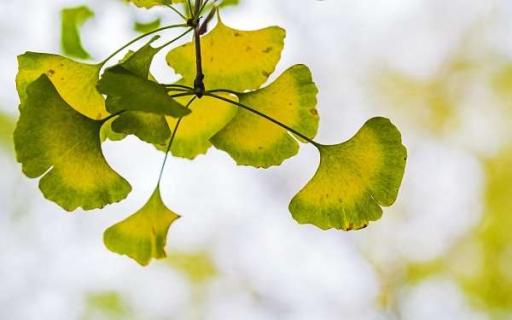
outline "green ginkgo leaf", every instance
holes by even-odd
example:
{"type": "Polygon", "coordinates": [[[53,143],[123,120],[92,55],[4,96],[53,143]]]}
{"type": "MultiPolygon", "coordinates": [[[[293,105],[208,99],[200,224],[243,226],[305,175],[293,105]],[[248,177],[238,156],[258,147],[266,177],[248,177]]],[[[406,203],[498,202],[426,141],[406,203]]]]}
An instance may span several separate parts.
{"type": "Polygon", "coordinates": [[[100,141],[103,142],[107,140],[116,141],[120,141],[124,139],[125,139],[128,134],[122,133],[117,132],[112,129],[112,126],[113,122],[119,117],[113,117],[111,118],[106,120],[101,128],[100,133],[100,141]]]}
{"type": "Polygon", "coordinates": [[[105,107],[105,101],[102,95],[97,91],[96,87],[101,67],[99,64],[89,64],[79,63],[70,59],[58,55],[30,52],[25,53],[25,54],[18,56],[19,70],[16,80],[18,94],[19,94],[22,106],[27,98],[27,86],[37,79],[44,73],[51,81],[61,97],[74,109],[80,113],[92,119],[98,120],[104,118],[109,115],[105,107]]]}
{"type": "Polygon", "coordinates": [[[23,165],[23,171],[29,178],[36,178],[42,176],[39,185],[42,192],[46,198],[56,203],[66,210],[72,211],[80,207],[86,210],[101,208],[109,204],[123,200],[131,190],[129,183],[113,170],[106,161],[102,153],[100,139],[100,131],[103,121],[92,120],[80,114],[71,108],[59,95],[54,86],[46,75],[42,75],[27,88],[26,97],[20,109],[21,114],[14,135],[15,148],[18,161],[23,165]]]}
{"type": "Polygon", "coordinates": [[[61,11],[61,44],[63,52],[67,55],[82,59],[86,59],[91,58],[89,54],[83,47],[80,35],[80,28],[86,21],[94,16],[94,12],[86,6],[78,6],[80,7],[66,8],[61,11]]]}
{"type": "Polygon", "coordinates": [[[150,71],[151,65],[155,56],[160,50],[160,48],[151,46],[151,45],[161,37],[159,36],[155,36],[149,40],[146,44],[136,51],[129,51],[119,64],[127,70],[140,77],[146,79],[150,79],[150,71]]]}
{"type": "Polygon", "coordinates": [[[406,163],[407,151],[401,140],[401,135],[397,128],[386,118],[373,118],[368,121],[353,138],[346,142],[337,145],[319,146],[321,158],[319,168],[312,180],[294,197],[290,204],[289,208],[295,220],[302,224],[312,224],[323,229],[333,228],[347,230],[356,230],[366,227],[370,221],[378,220],[382,215],[382,206],[390,206],[395,202],[403,176],[406,163]]]}
{"type": "MultiPolygon", "coordinates": [[[[199,155],[205,154],[211,146],[210,139],[233,119],[237,112],[237,107],[224,101],[206,96],[200,99],[196,99],[190,107],[192,113],[183,119],[179,129],[176,133],[171,150],[172,154],[175,156],[189,159],[193,159],[199,155]]],[[[178,120],[167,116],[169,127],[174,128],[178,120]]],[[[222,94],[224,98],[234,101],[239,101],[236,96],[228,94],[222,94]]],[[[177,100],[186,105],[188,98],[181,98],[177,100]]]]}
{"type": "Polygon", "coordinates": [[[182,117],[191,112],[169,96],[166,89],[159,84],[148,79],[141,77],[119,65],[117,65],[106,70],[99,82],[97,87],[99,91],[107,96],[106,104],[108,111],[114,114],[127,111],[139,111],[175,117],[182,117]]]}
{"type": "MultiPolygon", "coordinates": [[[[228,88],[232,90],[241,91],[259,88],[275,70],[276,65],[280,59],[282,50],[284,46],[285,31],[278,27],[271,27],[255,31],[242,31],[231,28],[225,25],[219,20],[218,24],[212,31],[202,38],[203,61],[203,69],[206,76],[204,83],[207,89],[228,88]]],[[[167,57],[167,63],[178,73],[183,77],[185,83],[192,84],[196,75],[195,48],[193,43],[188,43],[171,51],[167,57]]]]}
{"type": "MultiPolygon", "coordinates": [[[[171,133],[164,116],[160,114],[133,111],[129,111],[121,114],[113,120],[111,127],[113,133],[111,138],[116,139],[119,134],[126,135],[133,134],[143,141],[153,144],[165,144],[170,137],[171,133]]],[[[159,52],[160,48],[155,48],[150,45],[160,37],[154,37],[148,43],[138,50],[134,52],[129,52],[120,64],[124,68],[138,76],[144,79],[150,79],[150,69],[154,56],[159,52]]]]}
{"type": "MultiPolygon", "coordinates": [[[[240,109],[232,121],[210,140],[216,148],[226,151],[238,164],[264,168],[279,165],[285,160],[297,154],[299,147],[297,140],[284,129],[267,120],[244,109],[240,109]]],[[[296,65],[287,70],[273,83],[267,87],[256,91],[239,95],[240,102],[281,122],[311,138],[315,136],[318,128],[319,118],[316,108],[317,102],[316,96],[318,92],[308,68],[303,65],[296,65]]]]}
{"type": "Polygon", "coordinates": [[[104,242],[107,248],[112,251],[121,255],[126,255],[135,260],[143,266],[147,266],[152,258],[159,259],[166,257],[165,246],[166,244],[168,231],[172,223],[180,217],[166,207],[161,198],[160,190],[158,187],[144,207],[131,216],[107,229],[104,234],[104,242]]]}
{"type": "Polygon", "coordinates": [[[156,114],[140,112],[127,112],[119,115],[112,123],[111,128],[114,133],[129,135],[131,134],[136,136],[141,140],[151,144],[162,145],[167,143],[171,135],[171,132],[164,116],[156,114]]]}

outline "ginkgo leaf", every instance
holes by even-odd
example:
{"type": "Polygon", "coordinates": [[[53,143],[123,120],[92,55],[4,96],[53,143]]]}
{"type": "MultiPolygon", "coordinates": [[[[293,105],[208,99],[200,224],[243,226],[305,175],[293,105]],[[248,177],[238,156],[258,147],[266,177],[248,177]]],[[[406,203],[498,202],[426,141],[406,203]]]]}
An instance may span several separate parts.
{"type": "Polygon", "coordinates": [[[166,143],[171,136],[171,132],[164,116],[156,114],[140,112],[126,112],[118,116],[112,123],[112,130],[116,133],[120,133],[128,135],[131,134],[136,136],[143,141],[153,144],[161,145],[166,143]]]}
{"type": "MultiPolygon", "coordinates": [[[[189,108],[192,110],[191,114],[184,118],[181,123],[179,129],[176,133],[171,150],[172,155],[189,159],[193,159],[201,154],[205,154],[211,146],[210,139],[212,137],[230,122],[237,113],[237,107],[223,101],[206,96],[200,99],[196,99],[189,108]]],[[[168,117],[166,118],[170,128],[174,128],[178,119],[168,117]]],[[[235,95],[223,94],[222,96],[233,101],[239,101],[235,95]]],[[[177,100],[184,104],[187,104],[187,98],[182,98],[177,100]]]]}
{"type": "Polygon", "coordinates": [[[387,119],[383,118],[373,118],[368,121],[352,139],[337,145],[319,146],[321,158],[318,170],[312,179],[291,201],[289,208],[295,220],[302,224],[312,224],[323,229],[333,228],[347,230],[361,229],[367,226],[370,221],[378,220],[382,215],[382,206],[390,206],[395,202],[403,176],[407,157],[407,150],[402,144],[400,131],[387,119]]]}
{"type": "MultiPolygon", "coordinates": [[[[297,140],[284,129],[269,121],[244,109],[240,109],[233,120],[210,140],[216,148],[226,151],[238,164],[264,168],[279,165],[285,160],[297,154],[299,147],[297,140]]],[[[247,105],[285,124],[310,138],[315,136],[318,128],[319,118],[316,108],[317,102],[316,96],[318,92],[308,68],[303,65],[296,65],[287,70],[273,83],[267,87],[256,91],[239,95],[240,103],[247,105]]]]}
{"type": "MultiPolygon", "coordinates": [[[[153,144],[165,144],[170,137],[171,133],[164,116],[158,114],[132,111],[121,114],[113,120],[111,128],[114,133],[126,135],[133,134],[143,141],[153,144]]],[[[146,79],[150,79],[150,69],[154,56],[161,50],[150,45],[160,37],[154,37],[148,43],[138,50],[134,52],[129,52],[120,65],[129,71],[142,78],[146,79]]],[[[118,138],[114,134],[113,139],[118,138]]]]}
{"type": "Polygon", "coordinates": [[[27,95],[26,91],[29,84],[39,78],[42,74],[46,74],[53,84],[61,97],[74,109],[80,113],[92,119],[98,120],[105,118],[108,114],[105,107],[105,102],[103,96],[97,91],[96,87],[101,67],[101,65],[79,63],[70,59],[57,55],[41,53],[28,52],[18,57],[19,70],[16,80],[18,94],[23,105],[27,95]]]}
{"type": "Polygon", "coordinates": [[[24,173],[31,178],[42,177],[39,184],[41,190],[46,198],[55,202],[66,210],[72,211],[80,207],[86,210],[101,208],[109,204],[123,200],[131,190],[129,183],[113,170],[106,161],[102,153],[100,139],[100,128],[104,122],[92,120],[76,112],[61,98],[53,85],[46,75],[42,75],[27,88],[27,96],[20,110],[21,114],[14,135],[15,148],[18,161],[22,164],[24,173]]]}
{"type": "Polygon", "coordinates": [[[141,77],[119,65],[117,65],[106,70],[99,82],[97,87],[99,91],[107,96],[106,104],[108,111],[114,114],[126,111],[140,111],[176,117],[182,117],[191,112],[170,97],[164,87],[157,83],[141,77]]]}
{"type": "Polygon", "coordinates": [[[170,0],[127,0],[127,1],[132,3],[138,7],[143,8],[151,8],[155,6],[164,5],[168,5],[170,4],[180,2],[175,0],[174,1],[170,0]]]}
{"type": "Polygon", "coordinates": [[[118,117],[113,117],[111,118],[106,120],[103,124],[100,131],[100,141],[103,142],[107,140],[107,139],[113,141],[120,141],[126,138],[127,134],[117,132],[112,129],[112,124],[117,118],[118,117]]]}
{"type": "Polygon", "coordinates": [[[144,207],[126,219],[112,226],[105,231],[104,236],[104,242],[107,248],[112,251],[121,255],[126,255],[135,260],[143,266],[147,266],[152,258],[159,259],[166,257],[165,247],[167,239],[167,235],[171,224],[180,217],[166,207],[161,198],[160,190],[158,187],[144,207]]]}
{"type": "MultiPolygon", "coordinates": [[[[280,58],[284,44],[285,32],[281,27],[271,27],[255,31],[242,31],[231,28],[225,25],[219,20],[217,26],[209,33],[201,39],[203,55],[202,60],[205,77],[204,82],[207,89],[226,88],[237,91],[241,91],[259,88],[273,72],[280,58]]],[[[193,43],[188,43],[171,51],[167,56],[167,62],[175,71],[181,75],[186,83],[193,83],[196,73],[195,56],[194,52],[195,48],[193,43]]]]}
{"type": "Polygon", "coordinates": [[[140,77],[145,79],[149,79],[150,74],[150,70],[152,62],[155,56],[160,50],[160,48],[156,48],[152,46],[152,43],[159,39],[161,36],[155,36],[148,42],[138,50],[133,52],[129,51],[119,64],[127,70],[140,77]]]}
{"type": "Polygon", "coordinates": [[[86,6],[78,6],[80,7],[66,8],[61,11],[61,44],[63,52],[67,55],[82,59],[86,59],[91,58],[89,54],[83,47],[80,35],[80,28],[86,21],[94,16],[94,12],[86,6]]]}

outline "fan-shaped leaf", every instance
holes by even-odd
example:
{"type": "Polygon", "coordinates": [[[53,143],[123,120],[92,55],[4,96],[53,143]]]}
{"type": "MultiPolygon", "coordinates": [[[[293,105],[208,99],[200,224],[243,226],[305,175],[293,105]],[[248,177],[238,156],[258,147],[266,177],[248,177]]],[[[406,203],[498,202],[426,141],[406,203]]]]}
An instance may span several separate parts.
{"type": "MultiPolygon", "coordinates": [[[[143,141],[153,144],[165,144],[170,137],[170,131],[164,116],[157,114],[133,111],[129,111],[121,114],[113,120],[111,128],[114,134],[112,138],[116,139],[118,135],[115,135],[115,133],[124,135],[133,134],[143,141]]],[[[158,36],[151,39],[148,43],[138,50],[134,52],[129,52],[120,64],[123,68],[144,79],[150,79],[150,69],[154,56],[161,50],[150,45],[159,38],[158,36]]]]}
{"type": "Polygon", "coordinates": [[[92,120],[76,112],[61,98],[55,88],[46,75],[42,76],[27,88],[26,98],[20,109],[21,113],[14,135],[15,147],[18,161],[23,164],[23,172],[30,178],[42,177],[39,184],[41,190],[46,198],[55,202],[68,211],[72,211],[80,207],[86,210],[100,208],[106,205],[123,200],[131,190],[130,184],[109,167],[102,153],[100,139],[100,129],[103,122],[92,120]]]}
{"type": "Polygon", "coordinates": [[[126,111],[140,111],[175,117],[182,117],[191,112],[178,103],[168,95],[167,90],[159,84],[147,79],[143,78],[119,65],[106,70],[98,84],[98,90],[107,96],[106,104],[109,112],[116,113],[126,111]]]}
{"type": "Polygon", "coordinates": [[[337,145],[323,146],[319,147],[321,158],[319,169],[313,178],[292,200],[289,208],[294,218],[300,223],[306,223],[315,225],[323,229],[333,228],[346,230],[359,229],[366,227],[370,221],[378,220],[382,214],[382,206],[390,206],[395,202],[404,172],[407,154],[406,148],[402,144],[400,132],[387,118],[373,118],[366,123],[353,138],[346,142],[337,145]]]}
{"type": "Polygon", "coordinates": [[[164,116],[156,114],[140,112],[127,112],[122,114],[112,122],[112,130],[116,133],[129,134],[133,134],[143,141],[153,144],[161,145],[162,144],[166,144],[170,137],[171,132],[164,116]]]}
{"type": "MultiPolygon", "coordinates": [[[[205,154],[211,146],[210,139],[214,135],[233,119],[237,112],[237,107],[220,100],[205,96],[201,99],[196,99],[190,106],[192,113],[182,120],[180,127],[176,134],[171,151],[174,156],[192,159],[201,154],[205,154]]],[[[166,117],[170,128],[172,128],[176,125],[177,119],[166,117]]],[[[232,95],[224,94],[223,97],[234,101],[238,101],[237,97],[232,95]]],[[[181,98],[180,103],[187,103],[186,98],[181,98]]]]}
{"type": "MultiPolygon", "coordinates": [[[[211,139],[214,146],[229,153],[238,164],[267,168],[271,166],[279,165],[285,160],[297,154],[299,147],[298,142],[286,130],[267,120],[244,109],[240,109],[234,119],[223,129],[211,139]]],[[[303,65],[296,65],[287,70],[273,83],[267,87],[256,91],[239,95],[240,102],[253,108],[285,124],[311,138],[316,135],[319,119],[316,109],[317,102],[316,97],[318,91],[313,81],[309,69],[303,65]]]]}
{"type": "Polygon", "coordinates": [[[18,93],[22,104],[23,105],[27,95],[26,91],[29,84],[39,78],[42,74],[46,74],[53,84],[61,97],[74,109],[80,113],[92,119],[98,120],[105,118],[108,114],[105,108],[105,101],[101,94],[97,91],[96,87],[101,67],[100,65],[87,64],[79,63],[61,56],[51,54],[28,52],[18,57],[19,71],[16,80],[18,93]]]}
{"type": "MultiPolygon", "coordinates": [[[[202,38],[203,64],[204,73],[206,77],[204,81],[207,89],[224,88],[240,91],[259,88],[273,72],[280,58],[284,43],[285,31],[278,27],[271,27],[255,31],[242,31],[230,28],[219,21],[216,27],[208,34],[202,38]]],[[[196,73],[194,47],[194,43],[188,43],[171,51],[167,57],[168,64],[178,73],[183,76],[185,83],[193,83],[196,73]]]]}
{"type": "Polygon", "coordinates": [[[132,3],[138,7],[143,8],[151,8],[155,6],[164,5],[168,5],[174,3],[181,2],[179,1],[173,0],[175,1],[169,0],[127,0],[127,1],[132,3]]]}
{"type": "Polygon", "coordinates": [[[122,255],[126,255],[135,260],[140,264],[144,266],[148,264],[152,258],[158,259],[166,257],[165,247],[168,231],[171,224],[180,217],[180,216],[168,209],[162,201],[159,188],[158,187],[144,207],[131,216],[107,229],[104,234],[104,242],[107,248],[112,251],[122,255]]]}

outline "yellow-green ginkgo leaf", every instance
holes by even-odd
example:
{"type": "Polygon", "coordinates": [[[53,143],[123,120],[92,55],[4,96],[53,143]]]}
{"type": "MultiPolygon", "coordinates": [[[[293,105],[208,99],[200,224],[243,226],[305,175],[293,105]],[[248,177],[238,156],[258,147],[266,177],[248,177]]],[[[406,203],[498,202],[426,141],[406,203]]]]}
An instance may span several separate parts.
{"type": "Polygon", "coordinates": [[[168,209],[162,201],[159,188],[158,187],[144,207],[126,219],[112,226],[105,231],[104,236],[104,242],[107,248],[112,251],[121,255],[126,255],[135,260],[143,266],[148,265],[152,258],[159,259],[166,257],[165,247],[167,239],[167,235],[171,224],[180,217],[180,216],[168,209]]]}
{"type": "Polygon", "coordinates": [[[151,8],[155,6],[166,5],[173,4],[171,3],[176,3],[179,1],[173,0],[175,1],[169,0],[127,0],[127,1],[132,3],[138,7],[143,8],[151,8]]]}
{"type": "MultiPolygon", "coordinates": [[[[206,96],[202,98],[194,100],[190,107],[192,111],[189,115],[182,119],[179,129],[176,133],[171,150],[174,156],[190,159],[194,158],[201,154],[205,154],[211,146],[210,139],[213,136],[229,123],[237,113],[237,107],[227,102],[206,96]]],[[[170,117],[166,117],[170,128],[174,128],[178,119],[170,117]]],[[[222,97],[234,101],[239,101],[236,96],[223,93],[222,97]]],[[[179,98],[178,101],[185,105],[190,98],[179,98]]]]}
{"type": "Polygon", "coordinates": [[[337,145],[319,146],[321,158],[319,168],[312,180],[292,199],[289,208],[295,220],[302,224],[312,224],[323,229],[333,228],[347,230],[356,230],[366,227],[370,221],[378,220],[382,215],[382,206],[390,206],[395,202],[403,176],[407,157],[407,151],[401,140],[401,135],[397,128],[387,119],[378,117],[369,120],[352,139],[337,145]]]}
{"type": "MultiPolygon", "coordinates": [[[[212,31],[202,38],[203,64],[203,71],[205,75],[204,83],[207,89],[227,88],[232,90],[241,91],[259,88],[273,72],[280,58],[284,44],[285,32],[281,27],[271,27],[255,31],[242,31],[230,28],[219,21],[217,25],[212,31]]],[[[172,50],[167,57],[167,62],[176,72],[183,76],[184,80],[187,84],[193,83],[196,75],[194,43],[189,43],[172,50]]]]}
{"type": "Polygon", "coordinates": [[[101,208],[109,204],[123,200],[131,190],[130,185],[108,165],[102,153],[100,139],[100,131],[103,121],[92,120],[80,114],[71,108],[60,96],[47,76],[43,75],[27,88],[27,96],[20,110],[21,114],[14,135],[15,148],[18,160],[22,165],[24,173],[31,178],[36,178],[42,176],[39,185],[42,192],[46,198],[56,203],[66,210],[72,211],[80,207],[86,210],[101,208]]]}
{"type": "Polygon", "coordinates": [[[101,65],[88,64],[80,63],[64,57],[57,55],[41,53],[28,52],[18,57],[19,71],[16,79],[17,89],[22,105],[23,105],[27,95],[26,91],[29,84],[39,78],[42,74],[46,74],[51,81],[62,98],[74,109],[80,113],[92,119],[98,120],[105,118],[108,114],[105,107],[105,102],[103,96],[97,91],[96,86],[98,79],[101,65]]]}
{"type": "MultiPolygon", "coordinates": [[[[297,140],[284,129],[262,117],[244,109],[240,109],[232,121],[210,140],[216,148],[226,151],[239,165],[245,165],[263,168],[279,165],[285,160],[297,154],[299,147],[297,140]]],[[[239,95],[240,102],[283,123],[310,138],[315,137],[318,127],[319,117],[316,109],[317,101],[316,96],[318,92],[308,68],[303,65],[296,65],[287,70],[273,83],[267,87],[256,91],[239,95]]]]}

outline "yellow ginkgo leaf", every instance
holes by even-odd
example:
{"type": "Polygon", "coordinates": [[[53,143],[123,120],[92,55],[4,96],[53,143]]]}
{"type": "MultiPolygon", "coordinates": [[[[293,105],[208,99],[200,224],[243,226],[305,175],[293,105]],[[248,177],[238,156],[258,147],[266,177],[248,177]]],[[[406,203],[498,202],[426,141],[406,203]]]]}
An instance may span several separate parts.
{"type": "MultiPolygon", "coordinates": [[[[202,60],[205,77],[204,82],[207,89],[227,88],[238,91],[257,89],[264,83],[273,72],[280,58],[284,44],[285,32],[281,27],[271,27],[255,31],[242,31],[231,28],[219,21],[216,27],[208,34],[201,39],[203,55],[202,60]]],[[[183,77],[185,83],[189,84],[193,83],[196,73],[195,48],[193,43],[188,43],[171,51],[167,57],[168,64],[183,77]]]]}
{"type": "MultiPolygon", "coordinates": [[[[272,166],[280,165],[283,161],[297,154],[299,147],[297,140],[284,129],[258,115],[241,108],[234,119],[223,129],[210,140],[215,147],[225,151],[240,165],[246,165],[265,168],[272,166]]],[[[318,92],[308,68],[303,65],[296,65],[287,70],[273,83],[267,87],[253,92],[239,95],[240,103],[249,106],[262,113],[285,124],[310,138],[315,137],[318,127],[319,117],[316,109],[317,101],[316,96],[318,92]]]]}
{"type": "Polygon", "coordinates": [[[147,266],[152,258],[159,259],[166,257],[165,247],[167,239],[167,235],[171,224],[180,217],[166,207],[161,198],[160,190],[158,187],[144,207],[126,219],[112,226],[105,231],[104,236],[104,243],[109,250],[122,255],[126,255],[135,260],[143,266],[147,266]]]}
{"type": "Polygon", "coordinates": [[[47,199],[54,201],[66,210],[72,211],[80,207],[86,210],[101,208],[109,204],[123,200],[131,190],[130,184],[109,167],[102,153],[100,139],[100,131],[103,121],[92,120],[80,114],[71,108],[60,96],[46,75],[42,75],[27,88],[27,96],[20,109],[21,114],[14,135],[15,148],[18,160],[23,166],[23,172],[30,178],[42,177],[39,184],[41,190],[47,199]]]}
{"type": "MultiPolygon", "coordinates": [[[[224,101],[206,96],[200,99],[196,99],[191,105],[190,108],[192,112],[182,119],[179,129],[176,133],[171,151],[174,156],[192,159],[201,154],[205,154],[211,146],[210,139],[213,136],[229,123],[237,113],[237,107],[224,101]]],[[[178,120],[176,118],[166,117],[168,123],[170,128],[174,128],[178,120]]],[[[239,101],[235,95],[223,94],[222,96],[233,101],[239,101]]],[[[185,105],[190,98],[178,98],[177,101],[185,105]]]]}
{"type": "Polygon", "coordinates": [[[403,176],[407,157],[407,150],[402,144],[400,132],[387,118],[373,118],[368,121],[353,138],[346,142],[337,145],[319,146],[321,157],[319,168],[312,180],[294,197],[290,204],[289,208],[295,220],[303,224],[312,224],[323,229],[333,228],[347,230],[361,229],[367,226],[370,221],[378,220],[382,214],[382,206],[390,206],[395,202],[403,176]]]}
{"type": "Polygon", "coordinates": [[[70,59],[57,55],[41,53],[28,52],[18,57],[19,70],[16,81],[18,91],[22,105],[27,95],[26,91],[29,84],[39,78],[42,74],[46,74],[55,87],[61,97],[74,109],[80,113],[92,119],[98,120],[104,118],[109,114],[106,110],[104,98],[96,89],[96,85],[98,81],[101,65],[79,63],[70,59]]]}

